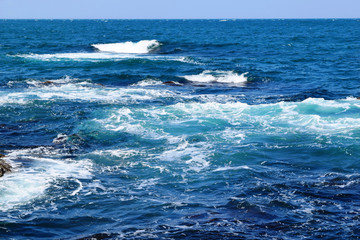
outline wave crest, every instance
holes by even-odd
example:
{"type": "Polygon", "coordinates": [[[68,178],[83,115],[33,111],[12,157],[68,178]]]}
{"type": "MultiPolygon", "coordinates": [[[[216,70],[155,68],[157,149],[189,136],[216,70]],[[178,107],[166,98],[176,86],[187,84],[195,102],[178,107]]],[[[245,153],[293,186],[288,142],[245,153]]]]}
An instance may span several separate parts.
{"type": "Polygon", "coordinates": [[[125,53],[131,53],[144,54],[148,53],[152,51],[160,46],[160,43],[156,40],[141,40],[143,41],[135,42],[130,42],[130,41],[119,43],[99,44],[93,44],[92,46],[100,51],[104,52],[125,53]]]}

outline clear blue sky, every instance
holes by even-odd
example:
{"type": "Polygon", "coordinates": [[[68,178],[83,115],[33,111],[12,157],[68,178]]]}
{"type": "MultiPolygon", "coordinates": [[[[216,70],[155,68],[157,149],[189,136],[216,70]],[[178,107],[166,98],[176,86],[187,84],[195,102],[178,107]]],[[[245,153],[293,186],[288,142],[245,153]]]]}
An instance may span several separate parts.
{"type": "Polygon", "coordinates": [[[0,18],[51,19],[63,18],[68,19],[85,19],[101,18],[110,19],[147,19],[197,18],[360,18],[360,0],[0,0],[0,18]]]}

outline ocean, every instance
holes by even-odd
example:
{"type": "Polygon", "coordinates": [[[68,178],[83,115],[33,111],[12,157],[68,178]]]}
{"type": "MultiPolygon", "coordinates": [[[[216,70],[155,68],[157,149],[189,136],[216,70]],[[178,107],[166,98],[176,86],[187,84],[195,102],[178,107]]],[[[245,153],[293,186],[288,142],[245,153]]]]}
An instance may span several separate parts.
{"type": "Polygon", "coordinates": [[[5,155],[2,159],[12,165],[12,170],[0,178],[0,239],[261,239],[360,239],[360,99],[360,19],[248,20],[213,20],[0,20],[0,154],[5,155]]]}

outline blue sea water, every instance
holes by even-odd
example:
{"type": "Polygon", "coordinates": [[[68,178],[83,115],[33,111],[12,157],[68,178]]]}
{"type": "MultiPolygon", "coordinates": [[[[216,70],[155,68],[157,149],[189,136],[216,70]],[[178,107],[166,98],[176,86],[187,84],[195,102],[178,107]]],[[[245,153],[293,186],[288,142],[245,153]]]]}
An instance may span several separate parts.
{"type": "Polygon", "coordinates": [[[12,20],[0,20],[0,152],[14,169],[0,178],[0,239],[360,239],[360,107],[360,30],[360,19],[330,20],[12,20]]]}

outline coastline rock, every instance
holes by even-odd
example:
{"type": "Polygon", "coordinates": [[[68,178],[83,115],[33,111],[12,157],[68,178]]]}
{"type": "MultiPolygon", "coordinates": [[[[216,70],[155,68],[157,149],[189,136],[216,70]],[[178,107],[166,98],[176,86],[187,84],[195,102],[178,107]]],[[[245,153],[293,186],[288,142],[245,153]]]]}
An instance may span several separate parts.
{"type": "Polygon", "coordinates": [[[0,178],[1,177],[7,172],[11,172],[11,166],[2,159],[1,158],[3,158],[6,156],[2,154],[0,154],[0,178]]]}

